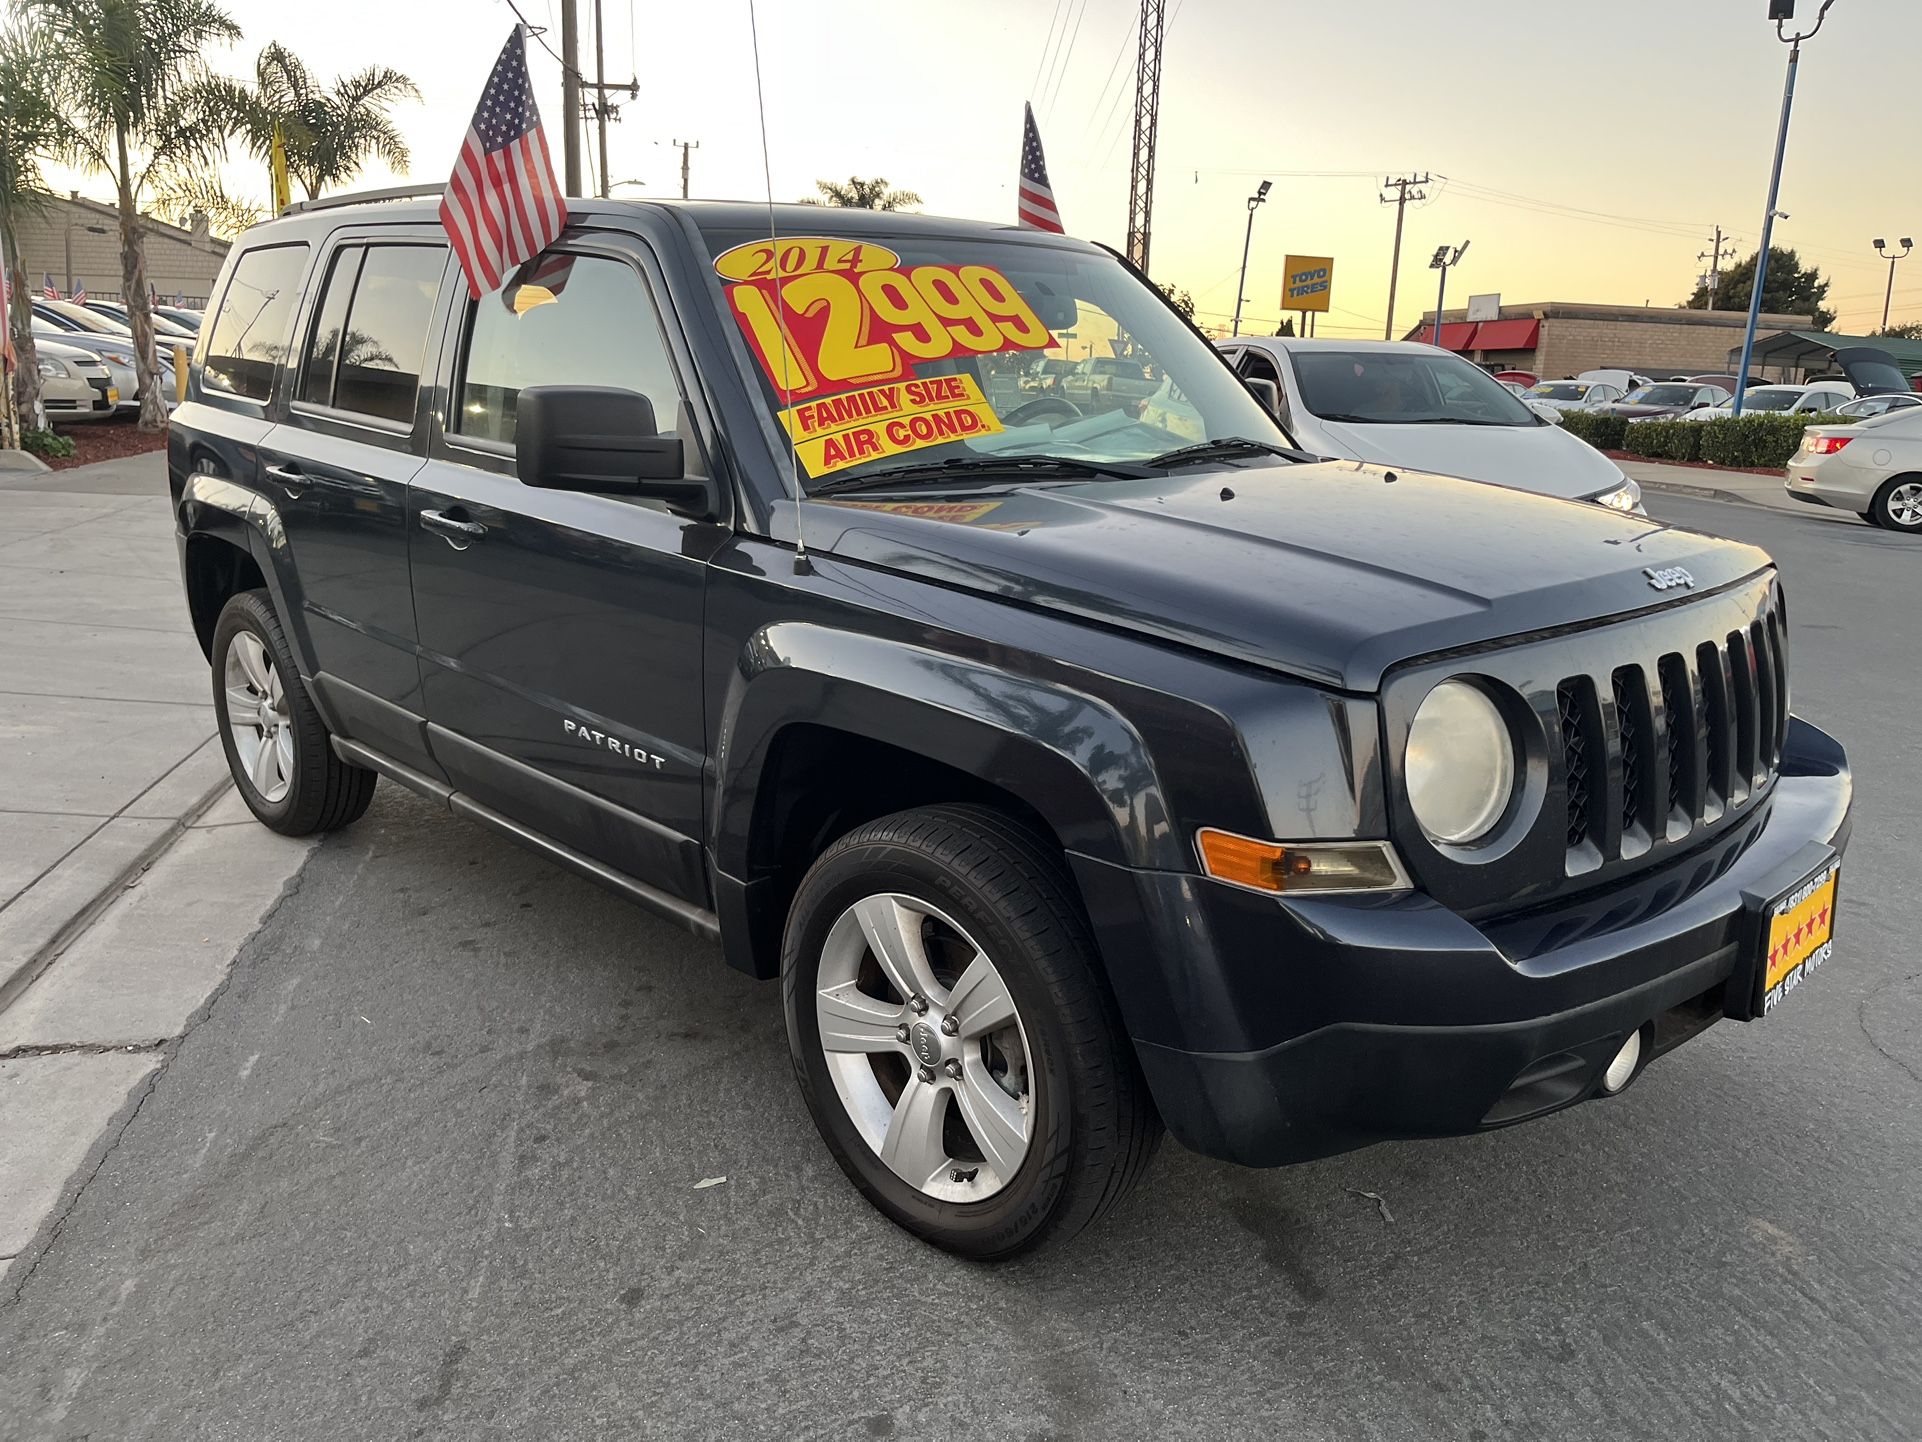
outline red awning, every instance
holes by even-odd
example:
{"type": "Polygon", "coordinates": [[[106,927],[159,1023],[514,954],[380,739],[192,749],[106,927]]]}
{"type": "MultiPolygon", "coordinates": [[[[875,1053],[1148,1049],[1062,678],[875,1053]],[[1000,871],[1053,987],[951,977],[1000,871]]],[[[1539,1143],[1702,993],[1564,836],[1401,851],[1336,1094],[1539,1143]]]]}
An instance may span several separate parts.
{"type": "MultiPolygon", "coordinates": [[[[1439,344],[1444,349],[1459,352],[1470,348],[1472,338],[1478,327],[1475,323],[1445,323],[1441,326],[1439,344]]],[[[1435,344],[1433,337],[1434,328],[1432,324],[1426,328],[1427,333],[1417,338],[1435,344]]]]}
{"type": "MultiPolygon", "coordinates": [[[[1516,318],[1483,322],[1478,326],[1471,345],[1452,346],[1448,348],[1505,351],[1534,349],[1538,342],[1540,321],[1533,318],[1516,318]]],[[[1451,327],[1444,326],[1445,335],[1451,327]]]]}

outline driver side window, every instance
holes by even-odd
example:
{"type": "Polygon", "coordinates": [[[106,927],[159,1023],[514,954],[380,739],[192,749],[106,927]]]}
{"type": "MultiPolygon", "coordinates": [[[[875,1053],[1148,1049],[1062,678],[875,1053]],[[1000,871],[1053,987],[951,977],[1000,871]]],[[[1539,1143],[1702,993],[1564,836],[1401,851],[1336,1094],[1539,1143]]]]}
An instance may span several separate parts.
{"type": "Polygon", "coordinates": [[[467,437],[509,445],[515,441],[517,397],[524,387],[546,385],[590,385],[637,391],[652,402],[658,434],[682,438],[689,475],[704,474],[699,443],[691,428],[656,308],[640,274],[624,261],[554,251],[536,261],[519,282],[473,302],[465,360],[449,430],[467,437]]]}

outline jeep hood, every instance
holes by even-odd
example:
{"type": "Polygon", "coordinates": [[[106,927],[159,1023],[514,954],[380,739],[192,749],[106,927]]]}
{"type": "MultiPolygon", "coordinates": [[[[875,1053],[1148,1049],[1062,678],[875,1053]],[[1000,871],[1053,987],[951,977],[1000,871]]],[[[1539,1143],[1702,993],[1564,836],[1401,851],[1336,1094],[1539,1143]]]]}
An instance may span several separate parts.
{"type": "Polygon", "coordinates": [[[1370,693],[1397,662],[1452,648],[1636,613],[1737,582],[1772,564],[1761,550],[1594,506],[1394,468],[1347,461],[1190,469],[1146,480],[1106,480],[930,494],[857,495],[806,503],[810,549],[1305,677],[1347,690],[1370,693]]]}

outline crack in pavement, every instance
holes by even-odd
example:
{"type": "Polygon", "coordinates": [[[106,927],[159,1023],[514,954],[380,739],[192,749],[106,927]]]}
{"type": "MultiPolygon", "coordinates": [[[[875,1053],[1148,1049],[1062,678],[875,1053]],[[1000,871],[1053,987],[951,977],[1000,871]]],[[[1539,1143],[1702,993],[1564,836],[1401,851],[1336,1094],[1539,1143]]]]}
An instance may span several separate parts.
{"type": "Polygon", "coordinates": [[[169,1038],[163,1037],[147,1041],[109,1043],[103,1042],[86,1042],[25,1044],[0,1050],[0,1061],[63,1055],[99,1055],[119,1053],[135,1054],[159,1050],[169,1038]]]}
{"type": "Polygon", "coordinates": [[[1922,1084],[1922,1075],[1906,1061],[1889,1051],[1869,1029],[1866,1019],[1866,1013],[1870,1004],[1884,992],[1896,986],[1911,983],[1922,977],[1922,971],[1902,977],[1890,978],[1864,996],[1856,1007],[1856,1021],[1859,1029],[1874,1050],[1909,1076],[1914,1081],[1922,1084]]]}

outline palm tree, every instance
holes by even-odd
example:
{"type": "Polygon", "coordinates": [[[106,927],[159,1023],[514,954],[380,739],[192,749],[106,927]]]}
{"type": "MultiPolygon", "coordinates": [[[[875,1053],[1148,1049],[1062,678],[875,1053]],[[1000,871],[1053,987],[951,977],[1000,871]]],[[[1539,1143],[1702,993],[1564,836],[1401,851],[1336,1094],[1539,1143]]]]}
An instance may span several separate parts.
{"type": "Polygon", "coordinates": [[[0,263],[10,288],[8,310],[17,363],[13,381],[16,413],[25,427],[45,427],[37,354],[32,332],[31,287],[22,265],[17,232],[19,216],[39,208],[48,197],[40,162],[61,145],[63,128],[43,80],[45,61],[34,55],[21,31],[12,30],[0,35],[0,263]]]}
{"type": "MultiPolygon", "coordinates": [[[[912,191],[892,189],[884,178],[863,178],[851,176],[846,182],[817,180],[816,185],[827,205],[885,211],[895,211],[922,204],[922,198],[912,191]]],[[[802,203],[815,204],[824,203],[810,198],[802,203]]]]}
{"type": "Polygon", "coordinates": [[[269,156],[275,125],[280,127],[290,176],[299,181],[308,199],[353,179],[370,160],[378,160],[394,171],[405,171],[410,159],[407,145],[388,113],[400,101],[420,99],[413,80],[394,68],[371,66],[322,86],[298,57],[281,44],[267,45],[257,57],[253,87],[235,87],[232,100],[243,121],[241,132],[248,151],[264,162],[269,156]]]}
{"type": "Polygon", "coordinates": [[[66,125],[65,148],[84,166],[113,177],[119,209],[123,292],[133,333],[142,430],[162,430],[167,416],[159,385],[139,202],[147,188],[195,169],[212,170],[238,123],[224,89],[212,82],[201,55],[208,45],[238,39],[239,28],[213,0],[17,0],[35,33],[33,43],[41,57],[57,57],[52,81],[66,125]]]}

